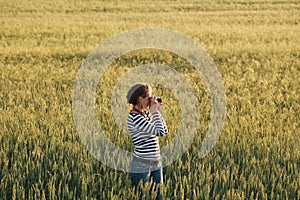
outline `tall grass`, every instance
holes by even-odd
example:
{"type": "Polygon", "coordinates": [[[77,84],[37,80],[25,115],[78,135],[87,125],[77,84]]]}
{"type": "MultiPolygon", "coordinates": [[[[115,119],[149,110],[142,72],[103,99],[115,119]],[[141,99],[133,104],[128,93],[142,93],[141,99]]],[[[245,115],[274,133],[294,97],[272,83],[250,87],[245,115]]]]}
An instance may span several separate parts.
{"type": "MultiPolygon", "coordinates": [[[[108,118],[109,124],[102,121],[103,116],[111,116],[111,111],[106,105],[117,77],[141,63],[166,63],[173,66],[191,82],[200,100],[202,121],[196,138],[189,150],[178,160],[171,165],[164,168],[164,184],[162,189],[165,199],[300,199],[300,154],[299,135],[300,103],[299,20],[300,4],[296,1],[243,1],[153,1],[88,1],[75,3],[63,0],[44,2],[36,0],[31,3],[10,1],[1,1],[0,24],[0,86],[1,90],[0,97],[0,193],[2,199],[132,199],[136,198],[131,188],[128,174],[108,168],[91,156],[78,137],[72,117],[71,98],[76,73],[87,55],[95,46],[106,38],[125,30],[136,28],[153,26],[164,27],[179,31],[191,37],[201,44],[209,53],[217,66],[224,81],[227,105],[227,114],[221,137],[214,149],[209,155],[201,159],[197,157],[208,124],[210,106],[209,93],[201,77],[192,70],[187,70],[187,63],[176,56],[156,51],[142,52],[133,52],[120,58],[107,71],[97,91],[97,108],[103,108],[103,112],[97,111],[98,120],[108,128],[110,140],[126,149],[132,149],[131,139],[118,129],[111,118],[108,118]]],[[[160,144],[165,145],[173,138],[179,116],[173,113],[180,110],[178,103],[167,89],[155,86],[154,91],[170,102],[165,105],[171,132],[160,144]]]]}

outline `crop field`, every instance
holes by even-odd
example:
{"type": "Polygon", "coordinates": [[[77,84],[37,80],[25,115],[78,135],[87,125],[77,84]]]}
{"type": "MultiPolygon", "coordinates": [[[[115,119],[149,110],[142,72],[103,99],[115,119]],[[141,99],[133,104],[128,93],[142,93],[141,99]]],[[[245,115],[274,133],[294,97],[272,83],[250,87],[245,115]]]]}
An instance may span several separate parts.
{"type": "MultiPolygon", "coordinates": [[[[95,111],[97,118],[107,137],[117,146],[129,151],[133,151],[133,145],[127,132],[118,126],[114,120],[111,103],[112,91],[122,76],[139,65],[149,63],[166,64],[171,66],[186,78],[194,90],[199,101],[199,126],[192,144],[178,160],[163,168],[164,178],[162,193],[164,199],[196,200],[205,199],[300,199],[300,2],[296,0],[216,0],[190,1],[186,0],[154,1],[127,0],[111,1],[90,0],[80,1],[57,0],[53,1],[32,0],[28,1],[0,0],[0,184],[0,199],[138,199],[131,187],[129,173],[110,168],[91,155],[78,135],[72,112],[72,96],[75,82],[78,71],[91,51],[106,39],[127,30],[150,27],[159,27],[177,31],[193,39],[206,50],[214,62],[223,80],[226,97],[226,114],[221,135],[213,149],[205,157],[199,158],[198,153],[209,125],[211,108],[210,93],[201,75],[183,58],[173,53],[155,49],[146,49],[129,52],[116,59],[105,71],[99,80],[95,98],[95,111]]],[[[176,135],[179,125],[181,111],[190,105],[181,105],[170,89],[158,84],[153,84],[153,93],[164,98],[164,113],[170,133],[159,141],[162,147],[168,144],[176,135]]],[[[144,191],[142,199],[153,199],[154,193],[148,194],[144,191]]]]}

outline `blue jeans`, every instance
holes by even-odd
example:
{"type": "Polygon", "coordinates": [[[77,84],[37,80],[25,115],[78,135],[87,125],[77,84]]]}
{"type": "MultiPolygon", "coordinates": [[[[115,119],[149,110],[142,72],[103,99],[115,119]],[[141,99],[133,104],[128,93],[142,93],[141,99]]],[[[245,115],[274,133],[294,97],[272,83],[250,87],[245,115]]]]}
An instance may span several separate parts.
{"type": "MultiPolygon", "coordinates": [[[[161,162],[158,162],[153,164],[151,163],[149,164],[137,161],[133,159],[130,164],[130,174],[131,182],[132,186],[136,188],[137,190],[140,181],[142,180],[143,185],[144,184],[148,182],[152,179],[155,185],[162,184],[163,182],[162,167],[161,162]],[[138,173],[133,173],[136,172],[138,173]]],[[[160,189],[158,186],[156,200],[161,200],[162,198],[160,191],[160,189]]]]}

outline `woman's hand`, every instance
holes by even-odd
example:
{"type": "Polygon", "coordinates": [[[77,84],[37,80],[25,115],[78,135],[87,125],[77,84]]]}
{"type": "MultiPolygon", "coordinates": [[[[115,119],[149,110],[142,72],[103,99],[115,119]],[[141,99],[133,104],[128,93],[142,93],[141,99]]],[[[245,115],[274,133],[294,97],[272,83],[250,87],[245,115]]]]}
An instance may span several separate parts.
{"type": "Polygon", "coordinates": [[[150,105],[150,111],[152,114],[159,111],[162,106],[162,103],[158,103],[157,98],[158,97],[154,96],[150,98],[150,102],[149,107],[150,105]]]}

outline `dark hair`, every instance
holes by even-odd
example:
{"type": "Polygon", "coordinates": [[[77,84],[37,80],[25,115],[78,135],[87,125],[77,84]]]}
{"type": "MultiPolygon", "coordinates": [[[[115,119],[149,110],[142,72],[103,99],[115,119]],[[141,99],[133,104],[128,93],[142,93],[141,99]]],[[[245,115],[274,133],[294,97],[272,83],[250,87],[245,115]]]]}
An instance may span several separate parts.
{"type": "Polygon", "coordinates": [[[135,105],[138,103],[138,99],[141,95],[144,98],[150,93],[151,89],[151,87],[146,84],[140,84],[140,83],[132,86],[130,90],[128,92],[126,98],[127,98],[127,102],[131,104],[135,105]]]}

